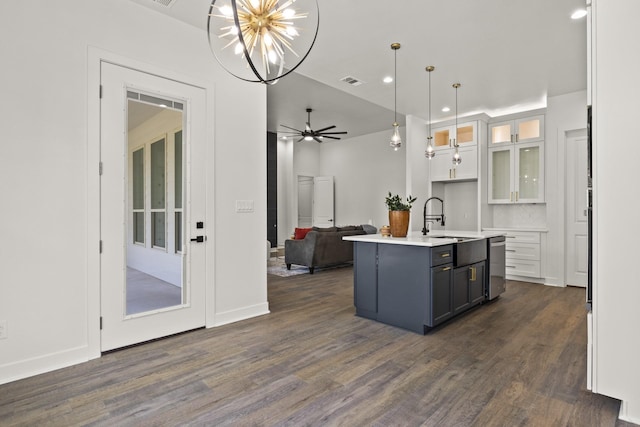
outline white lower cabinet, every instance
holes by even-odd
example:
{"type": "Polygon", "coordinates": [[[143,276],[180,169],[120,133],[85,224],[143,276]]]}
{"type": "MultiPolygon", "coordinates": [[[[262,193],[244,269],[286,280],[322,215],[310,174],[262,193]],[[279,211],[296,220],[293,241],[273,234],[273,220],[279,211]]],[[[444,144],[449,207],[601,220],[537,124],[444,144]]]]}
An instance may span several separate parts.
{"type": "Polygon", "coordinates": [[[506,264],[505,264],[507,279],[511,276],[518,276],[536,278],[541,278],[541,243],[540,232],[534,231],[522,231],[506,230],[506,244],[505,252],[506,264]]]}

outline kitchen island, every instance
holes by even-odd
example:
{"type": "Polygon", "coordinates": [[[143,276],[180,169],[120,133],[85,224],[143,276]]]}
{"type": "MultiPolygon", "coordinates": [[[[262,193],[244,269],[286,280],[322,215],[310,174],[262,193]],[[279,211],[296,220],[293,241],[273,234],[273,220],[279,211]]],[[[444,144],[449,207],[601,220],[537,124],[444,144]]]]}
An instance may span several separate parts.
{"type": "Polygon", "coordinates": [[[500,232],[435,231],[426,236],[415,234],[403,238],[385,237],[379,234],[343,237],[354,242],[354,300],[356,315],[424,334],[434,327],[482,303],[487,299],[488,267],[488,239],[504,234],[500,232]]]}

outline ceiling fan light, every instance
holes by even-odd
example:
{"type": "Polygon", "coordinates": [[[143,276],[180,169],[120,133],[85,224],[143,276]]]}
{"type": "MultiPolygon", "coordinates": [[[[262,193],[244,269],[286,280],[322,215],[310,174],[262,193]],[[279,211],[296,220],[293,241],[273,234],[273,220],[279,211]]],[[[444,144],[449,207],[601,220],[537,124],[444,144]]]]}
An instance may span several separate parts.
{"type": "Polygon", "coordinates": [[[307,141],[312,141],[313,139],[313,137],[309,135],[308,135],[304,137],[304,140],[307,141]]]}

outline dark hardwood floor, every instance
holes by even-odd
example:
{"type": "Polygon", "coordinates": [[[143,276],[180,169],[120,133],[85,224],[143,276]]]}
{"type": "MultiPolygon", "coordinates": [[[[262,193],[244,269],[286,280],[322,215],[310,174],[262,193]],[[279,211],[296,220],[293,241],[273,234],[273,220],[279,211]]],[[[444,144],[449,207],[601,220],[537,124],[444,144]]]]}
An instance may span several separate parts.
{"type": "Polygon", "coordinates": [[[0,386],[0,426],[152,425],[265,426],[275,425],[420,426],[631,426],[616,420],[620,402],[586,391],[586,333],[583,289],[549,287],[519,282],[509,282],[507,292],[495,302],[483,306],[424,336],[354,316],[351,267],[286,278],[269,276],[269,299],[271,314],[210,330],[203,329],[106,354],[101,358],[83,364],[0,386]]]}

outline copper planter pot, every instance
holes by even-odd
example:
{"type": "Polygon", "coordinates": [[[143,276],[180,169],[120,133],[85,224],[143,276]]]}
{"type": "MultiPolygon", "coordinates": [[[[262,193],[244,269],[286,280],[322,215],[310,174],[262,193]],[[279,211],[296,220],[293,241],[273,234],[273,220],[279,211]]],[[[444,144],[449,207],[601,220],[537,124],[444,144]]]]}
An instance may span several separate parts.
{"type": "Polygon", "coordinates": [[[389,211],[389,220],[391,235],[393,237],[406,237],[408,230],[410,214],[410,211],[389,211]]]}

